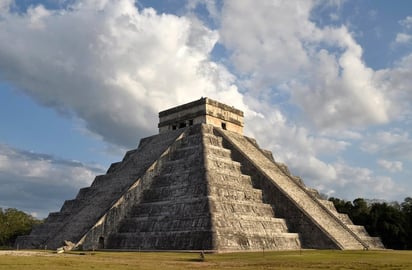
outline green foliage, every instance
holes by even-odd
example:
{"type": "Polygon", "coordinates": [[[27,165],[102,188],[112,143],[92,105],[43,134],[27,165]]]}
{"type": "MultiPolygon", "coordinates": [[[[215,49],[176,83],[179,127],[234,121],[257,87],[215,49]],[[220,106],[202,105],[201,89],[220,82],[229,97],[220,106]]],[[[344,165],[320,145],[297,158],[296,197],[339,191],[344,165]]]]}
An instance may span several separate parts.
{"type": "Polygon", "coordinates": [[[33,226],[33,225],[37,224],[41,222],[30,215],[18,210],[13,208],[5,209],[0,208],[0,246],[13,246],[14,242],[18,236],[23,235],[29,234],[33,226]]]}
{"type": "Polygon", "coordinates": [[[363,225],[371,236],[380,236],[385,247],[395,249],[412,249],[412,198],[408,197],[401,204],[395,203],[389,204],[385,202],[368,204],[368,202],[361,198],[356,199],[352,202],[335,198],[328,199],[333,202],[338,212],[345,213],[349,215],[354,224],[363,225]]]}

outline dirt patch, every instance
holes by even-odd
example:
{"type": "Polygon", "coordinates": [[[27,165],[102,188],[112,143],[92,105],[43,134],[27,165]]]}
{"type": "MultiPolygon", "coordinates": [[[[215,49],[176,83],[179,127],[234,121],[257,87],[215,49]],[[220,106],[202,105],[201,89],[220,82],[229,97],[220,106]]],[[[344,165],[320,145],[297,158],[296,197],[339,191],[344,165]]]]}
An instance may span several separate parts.
{"type": "Polygon", "coordinates": [[[0,252],[0,256],[4,255],[15,256],[55,256],[58,254],[52,253],[49,251],[29,251],[11,250],[3,250],[1,251],[0,252]]]}

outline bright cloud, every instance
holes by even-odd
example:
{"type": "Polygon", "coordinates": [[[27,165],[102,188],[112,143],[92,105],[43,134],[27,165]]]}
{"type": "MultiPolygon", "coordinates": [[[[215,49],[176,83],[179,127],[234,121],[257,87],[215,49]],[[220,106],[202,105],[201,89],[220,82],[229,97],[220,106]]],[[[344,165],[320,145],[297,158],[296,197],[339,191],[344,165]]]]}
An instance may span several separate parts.
{"type": "Polygon", "coordinates": [[[376,175],[373,171],[367,168],[349,166],[349,165],[343,162],[338,162],[333,165],[337,172],[337,184],[333,185],[335,188],[332,193],[339,190],[341,196],[349,198],[349,197],[354,198],[361,197],[372,198],[373,196],[384,197],[388,199],[394,199],[401,194],[407,197],[407,191],[397,184],[389,177],[376,175]]]}
{"type": "Polygon", "coordinates": [[[403,33],[398,33],[396,36],[395,41],[396,43],[400,43],[403,44],[412,42],[412,35],[407,34],[403,33]]]}
{"type": "Polygon", "coordinates": [[[407,16],[406,18],[398,22],[401,24],[401,25],[407,29],[411,29],[412,27],[412,16],[407,16]]]}
{"type": "Polygon", "coordinates": [[[28,152],[0,144],[0,205],[7,207],[14,207],[29,210],[44,209],[40,215],[44,216],[51,211],[56,211],[55,206],[61,204],[61,200],[73,198],[79,189],[90,185],[96,175],[105,172],[100,168],[91,166],[74,161],[57,159],[53,156],[28,152]],[[21,206],[26,201],[31,201],[29,209],[27,205],[21,206]]]}
{"type": "Polygon", "coordinates": [[[14,0],[4,0],[0,2],[0,16],[3,13],[7,14],[9,11],[12,4],[14,4],[14,0]]]}
{"type": "Polygon", "coordinates": [[[377,153],[386,157],[395,158],[404,158],[412,160],[412,139],[408,133],[395,130],[393,131],[383,131],[367,136],[361,145],[361,149],[366,152],[373,154],[377,154],[377,153]]]}
{"type": "Polygon", "coordinates": [[[377,161],[378,165],[387,170],[391,172],[401,172],[403,169],[403,163],[400,161],[390,161],[382,159],[381,159],[377,161]]]}
{"type": "Polygon", "coordinates": [[[310,19],[311,11],[316,7],[315,2],[307,1],[289,1],[285,3],[269,1],[261,1],[257,3],[250,1],[241,1],[241,4],[237,2],[226,2],[223,9],[222,18],[221,40],[223,44],[232,50],[232,59],[239,73],[248,78],[246,83],[251,92],[262,100],[275,100],[277,93],[285,91],[291,96],[291,101],[301,108],[307,118],[321,128],[339,128],[343,129],[353,126],[361,126],[387,122],[389,118],[390,100],[386,97],[384,92],[374,80],[374,71],[366,66],[362,59],[362,47],[356,43],[348,29],[344,26],[336,28],[329,27],[319,28],[310,19]],[[321,45],[326,43],[330,48],[321,45]],[[245,17],[249,20],[239,20],[245,17]]]}
{"type": "MultiPolygon", "coordinates": [[[[393,74],[383,75],[367,66],[363,60],[363,48],[357,43],[352,34],[346,26],[320,28],[310,19],[311,13],[316,7],[317,2],[305,1],[292,1],[284,2],[262,1],[257,2],[247,1],[234,2],[226,1],[223,6],[220,33],[220,42],[230,50],[232,62],[240,79],[239,83],[246,89],[245,98],[252,109],[259,112],[263,116],[246,122],[246,129],[266,147],[273,150],[275,158],[288,164],[294,174],[303,176],[304,180],[320,188],[334,186],[339,189],[335,183],[349,183],[343,185],[346,190],[352,185],[357,186],[359,191],[367,192],[368,185],[373,181],[392,182],[383,176],[375,175],[367,168],[353,168],[346,164],[325,162],[320,159],[320,155],[339,156],[351,146],[351,141],[362,139],[363,135],[352,130],[356,127],[361,129],[371,125],[387,123],[392,119],[399,116],[399,93],[394,93],[393,74]],[[318,131],[293,124],[276,102],[276,100],[287,101],[301,109],[305,120],[314,123],[318,131]],[[370,173],[359,173],[356,178],[361,184],[353,183],[348,175],[366,171],[370,173]],[[326,134],[341,134],[333,139],[326,134]]],[[[405,78],[398,81],[405,84],[405,78]]],[[[323,190],[327,193],[332,191],[323,190]]]]}
{"type": "Polygon", "coordinates": [[[138,10],[132,0],[110,1],[79,0],[65,10],[50,11],[41,6],[32,7],[24,14],[8,13],[0,23],[0,39],[9,41],[0,43],[0,73],[1,79],[12,82],[40,103],[60,111],[68,111],[85,121],[87,128],[103,137],[106,141],[129,147],[135,143],[136,137],[147,135],[154,132],[157,112],[162,109],[206,96],[222,100],[246,109],[241,96],[233,82],[234,78],[220,64],[209,61],[209,54],[218,38],[217,32],[207,28],[198,20],[163,14],[159,15],[152,9],[138,10]]]}

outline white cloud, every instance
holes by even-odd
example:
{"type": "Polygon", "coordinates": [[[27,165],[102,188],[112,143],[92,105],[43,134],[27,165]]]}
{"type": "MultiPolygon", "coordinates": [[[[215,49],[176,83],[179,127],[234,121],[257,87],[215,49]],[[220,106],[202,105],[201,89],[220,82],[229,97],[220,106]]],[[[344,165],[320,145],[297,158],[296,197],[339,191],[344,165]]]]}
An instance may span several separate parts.
{"type": "Polygon", "coordinates": [[[391,172],[401,172],[403,169],[403,163],[400,161],[390,161],[382,159],[380,159],[377,161],[378,165],[387,170],[391,172]]]}
{"type": "Polygon", "coordinates": [[[392,100],[393,106],[391,106],[390,114],[392,119],[403,120],[409,117],[412,113],[410,104],[412,103],[412,53],[402,58],[395,64],[393,68],[383,69],[376,72],[374,76],[376,83],[380,85],[384,90],[388,99],[392,100]]]}
{"type": "MultiPolygon", "coordinates": [[[[226,1],[223,7],[220,34],[221,32],[221,42],[231,50],[233,51],[232,60],[237,68],[241,73],[250,74],[255,82],[264,87],[275,82],[279,83],[294,77],[297,73],[309,65],[307,54],[300,40],[302,36],[306,37],[312,34],[315,29],[314,24],[308,21],[309,13],[312,5],[311,1],[303,1],[297,2],[289,1],[285,2],[263,1],[256,2],[254,1],[226,1]]],[[[259,87],[251,91],[260,91],[259,87]]]]}
{"type": "Polygon", "coordinates": [[[353,167],[341,161],[340,161],[332,165],[337,170],[337,182],[327,188],[334,187],[334,191],[339,191],[340,195],[348,199],[361,197],[364,198],[375,198],[379,199],[383,198],[390,200],[399,199],[399,196],[407,196],[409,191],[404,189],[390,178],[389,177],[376,175],[373,171],[367,168],[357,167],[353,167]]]}
{"type": "Polygon", "coordinates": [[[412,159],[412,139],[409,134],[410,133],[400,130],[395,130],[391,131],[381,131],[374,134],[370,134],[364,138],[364,140],[361,145],[361,149],[365,152],[373,154],[378,154],[390,158],[403,158],[412,159]]]}
{"type": "Polygon", "coordinates": [[[412,27],[412,16],[407,16],[406,18],[398,22],[401,24],[401,25],[407,29],[411,29],[412,27]]]}
{"type": "Polygon", "coordinates": [[[374,71],[365,65],[362,59],[362,48],[354,39],[351,34],[345,26],[336,28],[332,27],[319,28],[310,19],[312,9],[320,2],[302,1],[275,2],[271,1],[246,1],[236,2],[227,1],[224,6],[222,13],[221,42],[233,52],[231,58],[238,72],[246,78],[244,82],[250,92],[261,100],[272,100],[281,92],[287,92],[290,96],[290,101],[301,108],[308,121],[311,121],[320,128],[333,129],[339,128],[343,130],[354,126],[363,127],[368,125],[388,122],[390,117],[391,100],[386,97],[385,93],[374,80],[374,71]]]}
{"type": "Polygon", "coordinates": [[[395,42],[398,43],[403,44],[412,42],[412,35],[404,33],[399,33],[396,35],[395,42]]]}
{"type": "Polygon", "coordinates": [[[137,10],[133,0],[79,0],[64,10],[47,10],[40,6],[30,8],[27,13],[19,14],[10,13],[0,23],[0,39],[9,41],[0,43],[0,79],[10,82],[40,103],[60,111],[70,112],[84,120],[88,129],[102,136],[106,141],[127,147],[134,145],[139,138],[156,132],[157,112],[165,108],[207,96],[245,108],[241,95],[233,83],[234,78],[222,65],[209,61],[209,54],[218,38],[217,32],[209,29],[197,20],[165,14],[158,15],[153,9],[137,10]]]}
{"type": "Polygon", "coordinates": [[[315,180],[324,183],[330,183],[336,179],[336,171],[331,165],[318,158],[319,155],[334,157],[344,151],[350,146],[349,142],[311,134],[309,130],[291,123],[287,119],[280,111],[273,108],[273,105],[256,101],[252,101],[250,97],[246,97],[251,108],[256,110],[255,106],[259,106],[262,113],[257,116],[247,116],[245,123],[245,130],[246,134],[257,139],[257,140],[262,147],[271,150],[276,161],[287,164],[290,170],[294,175],[301,176],[304,181],[308,181],[314,183],[315,180]]]}
{"type": "Polygon", "coordinates": [[[33,153],[21,150],[5,145],[0,144],[0,206],[5,208],[14,207],[28,212],[37,211],[40,216],[45,217],[49,211],[56,211],[64,199],[72,199],[81,187],[89,186],[94,179],[95,175],[104,173],[103,169],[74,161],[58,159],[49,155],[33,153]]]}
{"type": "Polygon", "coordinates": [[[29,22],[28,26],[29,28],[38,29],[44,29],[45,25],[44,21],[51,13],[41,5],[34,7],[30,7],[27,11],[28,19],[29,17],[29,22]]]}
{"type": "Polygon", "coordinates": [[[14,4],[14,0],[3,0],[1,1],[0,2],[0,18],[1,20],[1,15],[3,14],[7,14],[10,10],[10,9],[14,4]]]}
{"type": "Polygon", "coordinates": [[[96,168],[88,166],[79,162],[63,160],[57,159],[49,155],[32,153],[13,148],[9,146],[0,144],[0,172],[30,179],[35,182],[39,181],[44,184],[50,181],[58,181],[58,184],[65,185],[70,185],[79,188],[89,185],[97,172],[103,172],[101,168],[96,168]]]}
{"type": "MultiPolygon", "coordinates": [[[[229,49],[234,67],[245,95],[248,106],[261,116],[246,120],[246,131],[258,140],[263,146],[272,150],[276,159],[286,163],[294,174],[302,176],[304,181],[318,188],[323,192],[339,194],[352,197],[351,192],[357,196],[367,197],[373,194],[382,198],[394,197],[397,190],[393,180],[384,176],[375,175],[372,169],[350,166],[343,162],[334,162],[344,151],[350,147],[353,140],[367,141],[361,132],[370,125],[383,124],[399,117],[400,105],[404,99],[400,98],[400,90],[393,83],[394,75],[399,76],[401,72],[392,73],[392,68],[386,72],[373,70],[363,61],[363,49],[346,26],[320,28],[311,21],[311,13],[321,1],[289,1],[285,2],[263,1],[226,1],[223,5],[220,34],[220,42],[229,49]],[[312,122],[315,127],[307,123],[304,127],[294,123],[297,114],[282,108],[282,104],[277,103],[280,96],[289,108],[295,106],[301,109],[302,115],[307,122],[312,122]],[[384,184],[391,189],[391,193],[386,194],[382,192],[384,184]],[[326,162],[319,157],[329,155],[331,162],[326,162]],[[374,191],[369,188],[372,183],[376,185],[374,191]]],[[[396,80],[407,88],[407,78],[396,80]]]]}

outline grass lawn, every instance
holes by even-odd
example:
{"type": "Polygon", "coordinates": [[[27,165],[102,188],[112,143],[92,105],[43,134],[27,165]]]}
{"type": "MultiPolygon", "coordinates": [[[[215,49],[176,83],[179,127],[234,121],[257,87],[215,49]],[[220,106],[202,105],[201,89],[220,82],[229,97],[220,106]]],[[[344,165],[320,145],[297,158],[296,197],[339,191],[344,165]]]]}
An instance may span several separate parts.
{"type": "Polygon", "coordinates": [[[69,254],[57,254],[46,251],[29,254],[23,252],[14,254],[0,253],[0,269],[48,269],[52,270],[75,269],[158,269],[164,270],[171,269],[380,269],[412,269],[412,251],[330,251],[308,250],[302,251],[238,253],[214,254],[206,254],[204,262],[200,258],[200,254],[196,253],[143,252],[73,252],[69,254]]]}

